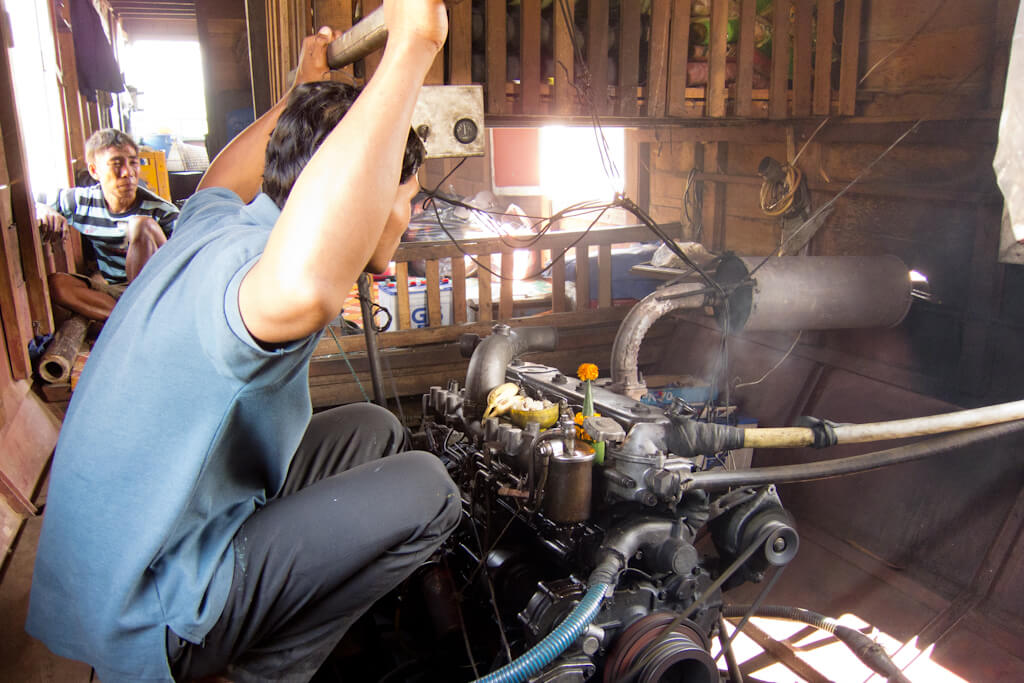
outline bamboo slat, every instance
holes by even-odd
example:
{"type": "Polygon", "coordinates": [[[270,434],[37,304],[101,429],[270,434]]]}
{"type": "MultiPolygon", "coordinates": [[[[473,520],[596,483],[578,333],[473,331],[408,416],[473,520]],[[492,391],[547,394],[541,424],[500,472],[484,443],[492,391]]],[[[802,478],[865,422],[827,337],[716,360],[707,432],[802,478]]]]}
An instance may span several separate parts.
{"type": "Polygon", "coordinates": [[[817,0],[817,31],[815,49],[813,109],[814,115],[829,115],[831,110],[831,73],[834,21],[834,0],[817,0]]]}

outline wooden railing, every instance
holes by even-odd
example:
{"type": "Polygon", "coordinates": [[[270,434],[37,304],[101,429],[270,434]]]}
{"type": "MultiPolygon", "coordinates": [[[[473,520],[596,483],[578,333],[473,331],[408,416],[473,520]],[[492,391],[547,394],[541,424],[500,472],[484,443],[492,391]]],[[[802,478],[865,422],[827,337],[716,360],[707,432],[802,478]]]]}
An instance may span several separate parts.
{"type": "MultiPolygon", "coordinates": [[[[392,330],[378,334],[378,345],[383,349],[453,341],[466,332],[486,333],[496,320],[508,321],[516,318],[513,280],[499,275],[512,272],[516,252],[549,253],[556,257],[566,250],[576,256],[575,303],[566,295],[566,266],[564,258],[555,258],[550,270],[551,299],[540,314],[517,319],[520,324],[573,325],[585,320],[595,324],[622,319],[630,305],[616,306],[612,296],[612,248],[616,245],[650,241],[655,237],[645,226],[597,228],[588,231],[570,231],[544,234],[526,249],[516,249],[511,245],[517,238],[491,238],[462,240],[458,242],[402,243],[395,254],[397,295],[397,313],[392,330]],[[425,261],[427,327],[412,328],[409,283],[409,263],[425,261]],[[478,281],[477,321],[467,322],[467,278],[465,257],[467,253],[483,264],[491,264],[493,255],[500,258],[501,268],[491,267],[496,276],[479,266],[474,277],[478,281]],[[441,259],[451,259],[452,325],[442,325],[441,259]],[[593,246],[597,252],[597,273],[591,273],[589,253],[593,246]],[[491,282],[500,281],[496,317],[491,282]],[[593,301],[589,295],[593,276],[597,278],[597,298],[593,301]]],[[[352,335],[339,338],[341,348],[346,352],[366,349],[363,335],[352,335]]],[[[325,336],[315,355],[337,354],[337,346],[332,336],[325,336]]],[[[664,228],[673,234],[679,232],[679,224],[666,224],[664,228]]]]}
{"type": "MultiPolygon", "coordinates": [[[[482,83],[486,90],[485,112],[492,117],[523,115],[588,116],[594,110],[602,116],[636,118],[734,117],[779,119],[817,115],[854,115],[863,0],[651,0],[646,11],[641,0],[620,0],[617,7],[608,0],[555,0],[543,9],[541,0],[525,0],[514,6],[503,0],[466,0],[451,6],[449,34],[444,54],[439,56],[426,82],[455,84],[482,83]],[[572,35],[581,46],[577,53],[572,35]]],[[[283,92],[287,72],[295,66],[300,35],[324,21],[343,29],[352,24],[354,0],[264,0],[271,93],[283,92]]],[[[380,57],[374,53],[354,73],[371,75],[380,57]]],[[[379,5],[379,0],[362,2],[364,14],[379,5]]]]}

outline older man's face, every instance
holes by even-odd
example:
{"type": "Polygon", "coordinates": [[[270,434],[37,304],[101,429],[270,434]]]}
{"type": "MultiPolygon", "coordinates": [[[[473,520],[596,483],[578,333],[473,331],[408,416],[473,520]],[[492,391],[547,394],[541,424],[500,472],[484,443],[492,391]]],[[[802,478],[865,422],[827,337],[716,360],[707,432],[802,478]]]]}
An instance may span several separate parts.
{"type": "Polygon", "coordinates": [[[89,165],[89,170],[92,177],[100,182],[106,199],[111,209],[117,212],[125,210],[135,201],[139,178],[140,161],[136,150],[130,146],[126,145],[121,147],[111,147],[96,152],[94,162],[89,165]]]}

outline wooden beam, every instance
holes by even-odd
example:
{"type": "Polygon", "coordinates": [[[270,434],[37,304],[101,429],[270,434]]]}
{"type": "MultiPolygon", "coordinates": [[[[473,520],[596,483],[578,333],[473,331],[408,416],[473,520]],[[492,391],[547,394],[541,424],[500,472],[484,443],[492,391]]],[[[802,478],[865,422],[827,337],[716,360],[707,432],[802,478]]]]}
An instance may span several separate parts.
{"type": "Polygon", "coordinates": [[[267,21],[265,0],[246,0],[246,15],[249,52],[250,76],[254,113],[257,118],[269,110],[272,105],[271,94],[270,72],[267,37],[267,21]]]}
{"type": "Polygon", "coordinates": [[[591,301],[590,294],[590,278],[589,245],[582,245],[575,247],[576,279],[575,278],[576,289],[576,311],[581,312],[589,310],[591,301]]]}
{"type": "Polygon", "coordinates": [[[609,308],[612,304],[612,290],[613,286],[612,273],[612,260],[611,245],[599,245],[598,254],[598,308],[609,308]]]}
{"type": "Polygon", "coordinates": [[[456,257],[452,256],[451,261],[452,283],[452,322],[456,325],[465,324],[467,317],[466,284],[466,266],[464,257],[460,256],[456,257]]]}
{"type": "Polygon", "coordinates": [[[512,318],[513,310],[514,258],[514,252],[511,250],[506,250],[501,252],[501,273],[499,305],[499,320],[506,321],[512,318]]]}

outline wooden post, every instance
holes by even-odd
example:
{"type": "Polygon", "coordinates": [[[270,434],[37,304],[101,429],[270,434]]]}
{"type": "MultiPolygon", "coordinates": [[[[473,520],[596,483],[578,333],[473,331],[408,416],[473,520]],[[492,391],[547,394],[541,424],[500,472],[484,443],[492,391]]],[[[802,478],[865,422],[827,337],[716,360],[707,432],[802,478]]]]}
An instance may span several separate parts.
{"type": "Polygon", "coordinates": [[[670,0],[653,0],[651,12],[651,30],[647,78],[647,117],[659,118],[665,116],[668,89],[669,45],[672,5],[670,0]]]}
{"type": "MultiPolygon", "coordinates": [[[[573,87],[575,75],[575,56],[570,34],[570,26],[571,16],[567,17],[563,11],[563,3],[556,0],[553,7],[553,24],[554,28],[553,43],[554,71],[554,100],[553,113],[562,114],[573,114],[575,93],[573,87]]],[[[568,3],[571,9],[574,3],[568,3]]]]}
{"type": "Polygon", "coordinates": [[[598,308],[607,308],[611,306],[612,302],[612,244],[600,244],[598,250],[598,276],[599,280],[598,295],[598,308]]]}
{"type": "Polygon", "coordinates": [[[754,36],[754,26],[756,19],[756,8],[757,0],[741,0],[739,31],[737,49],[737,74],[735,99],[737,116],[746,117],[752,116],[753,112],[752,90],[753,80],[754,36]]]}
{"type": "Polygon", "coordinates": [[[397,262],[395,278],[397,289],[397,301],[398,319],[394,322],[397,329],[411,329],[411,315],[409,295],[409,287],[408,266],[408,262],[397,262]]]}
{"type": "MultiPolygon", "coordinates": [[[[477,272],[478,286],[478,321],[491,321],[493,318],[491,285],[491,272],[483,268],[478,266],[477,272]]],[[[492,261],[490,253],[477,255],[477,260],[489,268],[491,267],[492,261]]]]}
{"type": "Polygon", "coordinates": [[[846,0],[843,22],[843,34],[840,67],[839,102],[839,114],[853,116],[856,112],[856,93],[858,81],[859,46],[861,31],[862,5],[863,0],[846,0]]]}
{"type": "Polygon", "coordinates": [[[796,12],[795,38],[793,44],[793,116],[798,117],[805,117],[811,114],[812,59],[812,36],[813,4],[815,0],[797,0],[796,7],[796,12]]]}
{"type": "Polygon", "coordinates": [[[466,268],[464,256],[451,256],[452,288],[452,323],[456,325],[464,324],[467,318],[466,293],[466,268]]]}
{"type": "Polygon", "coordinates": [[[788,76],[790,53],[789,22],[788,22],[791,0],[776,0],[773,17],[772,50],[771,80],[769,94],[769,117],[773,119],[781,119],[787,117],[788,103],[788,76]]]}
{"type": "Polygon", "coordinates": [[[553,262],[551,269],[552,299],[552,313],[561,313],[567,310],[565,294],[566,267],[564,254],[553,262]]]}
{"type": "Polygon", "coordinates": [[[609,33],[609,0],[589,0],[587,26],[587,62],[590,75],[590,84],[595,107],[599,114],[607,114],[609,110],[607,69],[608,63],[609,33]]]}
{"type": "Polygon", "coordinates": [[[834,0],[817,0],[817,35],[815,47],[813,110],[814,115],[829,115],[831,111],[832,90],[831,85],[831,72],[834,22],[834,0]]]}
{"type": "Polygon", "coordinates": [[[728,15],[728,0],[713,0],[710,24],[710,46],[708,80],[706,99],[706,110],[709,117],[717,118],[724,117],[726,112],[726,98],[725,81],[728,15]]]}
{"type": "Polygon", "coordinates": [[[529,114],[540,114],[541,48],[540,36],[541,28],[541,7],[540,0],[522,0],[520,8],[521,13],[520,34],[520,113],[529,114]]]}
{"type": "Polygon", "coordinates": [[[254,113],[257,118],[270,109],[272,105],[268,46],[266,4],[264,0],[246,0],[246,15],[250,70],[250,76],[254,113]]]}
{"type": "Polygon", "coordinates": [[[440,290],[439,259],[428,259],[425,264],[427,289],[426,294],[427,326],[432,327],[440,326],[442,322],[441,295],[440,290]]]}
{"type": "Polygon", "coordinates": [[[579,245],[574,248],[576,259],[576,311],[582,311],[590,308],[590,280],[589,257],[589,245],[579,245]]]}
{"type": "Polygon", "coordinates": [[[505,112],[507,71],[506,28],[506,4],[504,0],[485,0],[486,66],[486,93],[487,114],[499,114],[505,112]]]}
{"type": "Polygon", "coordinates": [[[472,83],[472,2],[464,1],[449,7],[449,32],[447,42],[447,46],[449,62],[449,83],[454,84],[467,84],[472,83]]]}
{"type": "Polygon", "coordinates": [[[617,111],[620,116],[636,116],[639,112],[637,92],[639,80],[639,51],[641,35],[640,0],[620,0],[620,26],[619,41],[618,84],[616,90],[618,103],[617,111]]]}

